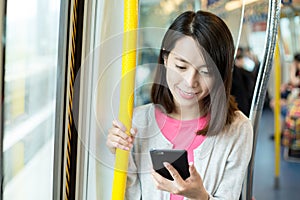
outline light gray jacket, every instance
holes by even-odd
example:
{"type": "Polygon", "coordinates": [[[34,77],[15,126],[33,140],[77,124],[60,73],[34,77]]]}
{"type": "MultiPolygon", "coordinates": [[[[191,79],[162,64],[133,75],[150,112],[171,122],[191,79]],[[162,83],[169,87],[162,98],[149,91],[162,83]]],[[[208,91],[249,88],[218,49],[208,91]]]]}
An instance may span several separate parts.
{"type": "MultiPolygon", "coordinates": [[[[194,164],[197,170],[202,177],[204,186],[210,195],[210,199],[221,200],[238,200],[240,195],[243,181],[251,155],[253,139],[253,128],[248,118],[239,111],[236,112],[237,116],[233,123],[225,130],[214,136],[207,136],[203,143],[199,147],[194,150],[194,164]]],[[[129,168],[127,181],[126,200],[169,200],[171,195],[167,192],[157,190],[152,179],[151,174],[152,165],[150,157],[149,150],[154,149],[172,149],[172,145],[163,135],[160,131],[155,119],[154,104],[148,104],[143,106],[136,108],[134,112],[132,127],[136,127],[138,131],[132,151],[129,158],[129,168]]]]}

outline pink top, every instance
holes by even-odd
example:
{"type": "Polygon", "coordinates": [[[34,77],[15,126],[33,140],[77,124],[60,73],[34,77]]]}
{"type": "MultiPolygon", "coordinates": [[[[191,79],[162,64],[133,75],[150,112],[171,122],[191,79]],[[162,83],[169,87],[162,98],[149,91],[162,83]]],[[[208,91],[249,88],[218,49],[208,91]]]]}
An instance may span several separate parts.
{"type": "MultiPolygon", "coordinates": [[[[199,146],[205,140],[205,136],[194,134],[199,130],[204,128],[207,122],[207,118],[206,116],[191,120],[178,120],[167,116],[167,115],[160,111],[157,107],[155,110],[155,116],[158,126],[163,134],[173,145],[173,149],[183,149],[187,150],[188,156],[188,162],[194,162],[193,150],[199,146]]],[[[170,200],[183,200],[183,196],[179,195],[175,195],[171,194],[170,200]]]]}

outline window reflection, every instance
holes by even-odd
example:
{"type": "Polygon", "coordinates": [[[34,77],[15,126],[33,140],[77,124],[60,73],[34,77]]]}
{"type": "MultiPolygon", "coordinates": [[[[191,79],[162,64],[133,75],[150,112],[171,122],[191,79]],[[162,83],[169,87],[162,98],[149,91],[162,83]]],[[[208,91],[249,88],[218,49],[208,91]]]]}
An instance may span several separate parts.
{"type": "Polygon", "coordinates": [[[150,99],[150,92],[153,80],[156,65],[160,48],[160,44],[166,27],[168,27],[175,18],[177,16],[181,13],[187,10],[192,10],[199,9],[195,7],[201,1],[189,0],[176,0],[172,1],[144,1],[140,2],[139,29],[139,37],[142,38],[139,42],[138,55],[138,65],[136,72],[136,79],[135,86],[136,84],[135,97],[135,106],[144,104],[149,103],[150,99]]]}
{"type": "Polygon", "coordinates": [[[52,199],[52,190],[53,142],[54,130],[56,74],[58,38],[59,12],[59,0],[52,1],[40,0],[39,1],[33,0],[25,1],[9,0],[7,4],[6,29],[5,78],[4,105],[4,187],[4,199],[52,199]]]}
{"type": "Polygon", "coordinates": [[[300,46],[298,41],[300,40],[300,32],[298,26],[299,28],[300,22],[300,17],[298,16],[293,16],[291,17],[284,17],[280,19],[280,29],[282,45],[284,52],[288,59],[286,60],[292,61],[293,57],[294,54],[300,50],[300,46]]]}

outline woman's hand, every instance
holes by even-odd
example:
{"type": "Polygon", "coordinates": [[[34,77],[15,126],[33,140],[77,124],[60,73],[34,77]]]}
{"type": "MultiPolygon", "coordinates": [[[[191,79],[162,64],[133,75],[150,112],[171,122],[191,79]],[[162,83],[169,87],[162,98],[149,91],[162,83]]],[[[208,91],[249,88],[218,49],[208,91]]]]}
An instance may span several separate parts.
{"type": "Polygon", "coordinates": [[[164,163],[165,166],[170,173],[174,180],[172,181],[165,178],[161,176],[161,175],[154,171],[152,173],[153,178],[156,185],[157,189],[169,192],[173,194],[181,195],[186,197],[190,199],[191,200],[208,200],[209,196],[205,189],[203,185],[202,179],[193,164],[190,164],[189,168],[190,176],[190,177],[185,180],[182,179],[180,175],[177,171],[172,165],[168,163],[164,163]]]}
{"type": "Polygon", "coordinates": [[[131,147],[132,149],[134,138],[137,132],[137,130],[133,128],[130,129],[130,134],[132,135],[128,135],[126,132],[126,128],[120,121],[114,120],[112,124],[113,126],[113,127],[109,129],[106,144],[109,149],[112,153],[115,153],[116,149],[117,148],[125,150],[130,150],[131,147]]]}

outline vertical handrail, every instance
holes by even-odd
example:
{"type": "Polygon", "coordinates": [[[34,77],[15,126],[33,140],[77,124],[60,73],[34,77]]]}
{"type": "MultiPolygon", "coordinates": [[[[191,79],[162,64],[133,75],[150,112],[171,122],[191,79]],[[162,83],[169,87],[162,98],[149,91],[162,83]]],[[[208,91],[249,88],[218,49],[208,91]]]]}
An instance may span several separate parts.
{"type": "MultiPolygon", "coordinates": [[[[122,76],[120,92],[120,98],[119,119],[125,126],[127,129],[127,134],[130,135],[129,130],[131,126],[132,115],[133,111],[134,91],[135,74],[136,58],[137,26],[138,22],[138,0],[124,0],[124,28],[123,41],[122,64],[122,76]]],[[[116,154],[115,163],[113,184],[112,193],[112,200],[123,200],[125,195],[126,184],[128,164],[129,152],[121,149],[116,149],[116,154]]]]}
{"type": "Polygon", "coordinates": [[[280,123],[281,125],[280,112],[280,95],[281,75],[281,71],[280,54],[279,43],[280,33],[278,30],[278,35],[276,44],[274,64],[275,74],[275,79],[274,81],[275,85],[274,106],[274,123],[275,121],[274,128],[274,139],[275,159],[275,171],[274,169],[275,175],[275,182],[274,187],[277,188],[279,187],[280,164],[280,140],[281,128],[280,123]]]}
{"type": "Polygon", "coordinates": [[[252,196],[253,190],[253,174],[255,154],[257,139],[257,134],[259,122],[261,115],[268,82],[273,63],[272,64],[275,47],[278,27],[280,16],[280,4],[281,4],[280,0],[269,0],[269,8],[267,25],[265,47],[264,56],[260,66],[258,74],[254,91],[250,113],[249,117],[253,126],[254,135],[253,136],[253,149],[251,159],[248,168],[243,187],[241,198],[243,200],[251,200],[253,195],[252,196]]]}
{"type": "Polygon", "coordinates": [[[0,50],[0,92],[1,90],[0,97],[1,95],[0,104],[0,200],[4,199],[3,198],[4,186],[4,167],[3,163],[4,155],[3,149],[4,141],[3,143],[4,133],[4,106],[3,108],[4,102],[4,83],[5,85],[4,77],[5,67],[4,69],[5,63],[5,48],[6,28],[6,22],[7,4],[7,0],[3,0],[0,6],[0,13],[2,21],[0,21],[0,50]]]}

